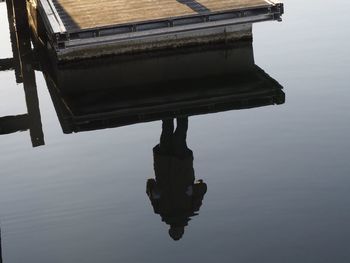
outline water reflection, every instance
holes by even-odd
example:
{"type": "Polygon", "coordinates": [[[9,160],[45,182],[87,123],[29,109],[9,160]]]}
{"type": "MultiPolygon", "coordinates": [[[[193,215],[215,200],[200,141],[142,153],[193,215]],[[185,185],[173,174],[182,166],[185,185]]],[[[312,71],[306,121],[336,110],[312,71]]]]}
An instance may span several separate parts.
{"type": "Polygon", "coordinates": [[[64,133],[70,133],[112,128],[144,122],[162,120],[162,128],[160,141],[153,150],[155,178],[147,181],[146,191],[154,210],[169,227],[169,234],[172,239],[179,240],[184,235],[185,229],[192,217],[198,215],[204,196],[207,191],[207,185],[201,180],[196,181],[193,166],[193,151],[188,148],[186,140],[189,116],[232,110],[246,109],[284,103],[285,97],[281,85],[267,74],[255,64],[252,42],[248,41],[224,45],[185,48],[180,50],[130,56],[119,56],[115,58],[104,58],[64,64],[58,64],[47,55],[36,38],[33,51],[28,28],[23,27],[16,29],[10,28],[14,49],[13,60],[16,64],[5,69],[15,68],[18,83],[23,81],[28,113],[17,116],[5,116],[0,119],[0,134],[6,134],[29,129],[34,147],[44,144],[38,97],[36,88],[34,66],[39,64],[44,76],[60,123],[64,133]],[[174,124],[175,119],[177,124],[176,130],[174,124]],[[34,53],[41,55],[34,57],[34,53]]]}
{"type": "MultiPolygon", "coordinates": [[[[36,46],[40,61],[27,62],[31,65],[39,63],[42,71],[63,132],[68,134],[73,133],[110,128],[150,121],[162,120],[162,130],[159,143],[153,148],[155,178],[147,181],[146,191],[154,211],[169,227],[169,234],[172,239],[177,240],[181,239],[191,218],[197,216],[208,187],[202,180],[196,181],[193,166],[193,151],[188,148],[186,140],[189,116],[232,110],[246,109],[284,103],[285,97],[280,84],[273,79],[254,63],[254,54],[251,40],[239,43],[197,48],[187,48],[177,52],[161,52],[151,55],[136,55],[132,57],[124,57],[97,59],[60,65],[48,58],[41,48],[36,46]],[[176,130],[174,123],[175,119],[177,124],[176,130]]],[[[0,129],[3,134],[25,129],[30,127],[31,131],[38,131],[42,133],[39,107],[34,75],[34,70],[23,74],[23,79],[29,115],[9,116],[0,119],[0,129]]],[[[32,136],[34,142],[39,141],[43,144],[43,136],[32,136]]]]}
{"type": "Polygon", "coordinates": [[[254,63],[252,41],[239,42],[241,43],[183,49],[177,52],[157,52],[157,54],[147,55],[124,56],[116,58],[101,59],[60,65],[53,64],[43,67],[44,74],[54,105],[64,133],[70,133],[109,128],[149,121],[153,121],[180,116],[189,116],[238,109],[244,109],[284,103],[285,97],[281,86],[254,63]]]}
{"type": "Polygon", "coordinates": [[[181,117],[177,119],[177,127],[174,132],[174,123],[173,119],[167,119],[162,121],[162,131],[159,144],[155,146],[153,150],[154,162],[155,179],[148,179],[147,184],[146,191],[153,207],[155,213],[160,215],[163,221],[170,226],[169,231],[169,235],[175,240],[179,240],[183,236],[185,228],[188,224],[190,218],[196,215],[201,206],[203,198],[207,190],[206,184],[201,180],[195,183],[195,173],[193,167],[193,152],[187,146],[186,139],[188,127],[188,117],[181,117]]]}
{"type": "Polygon", "coordinates": [[[181,52],[160,52],[150,55],[120,56],[116,58],[98,59],[61,65],[51,64],[42,68],[63,132],[70,133],[112,128],[144,122],[162,120],[162,130],[160,141],[153,150],[155,178],[147,181],[146,191],[154,211],[169,227],[169,234],[172,239],[177,240],[181,239],[190,220],[199,212],[207,187],[203,180],[196,181],[193,166],[193,152],[188,148],[186,140],[189,116],[232,110],[246,109],[284,103],[285,97],[280,84],[273,79],[255,64],[252,41],[246,41],[233,44],[182,49],[181,52]],[[176,130],[174,124],[175,118],[177,125],[176,130]]]}
{"type": "Polygon", "coordinates": [[[25,76],[24,81],[24,90],[28,113],[14,116],[4,116],[0,117],[0,135],[4,135],[14,133],[16,132],[29,130],[30,135],[33,147],[41,146],[45,144],[44,139],[44,135],[42,129],[41,119],[40,115],[38,99],[36,87],[33,85],[27,85],[25,76]]]}

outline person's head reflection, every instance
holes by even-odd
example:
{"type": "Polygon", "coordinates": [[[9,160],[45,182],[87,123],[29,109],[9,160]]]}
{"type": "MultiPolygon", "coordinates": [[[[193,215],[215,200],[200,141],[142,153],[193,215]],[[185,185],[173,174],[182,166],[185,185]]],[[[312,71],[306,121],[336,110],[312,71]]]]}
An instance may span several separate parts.
{"type": "Polygon", "coordinates": [[[199,210],[204,196],[207,190],[206,184],[201,180],[195,181],[195,176],[193,166],[193,152],[187,146],[186,140],[188,125],[188,118],[177,118],[177,126],[174,132],[174,119],[162,120],[162,133],[160,139],[160,143],[154,147],[153,151],[154,159],[154,163],[155,179],[149,179],[147,183],[147,192],[155,212],[160,215],[162,219],[166,224],[170,225],[169,232],[170,237],[175,240],[181,239],[184,233],[185,227],[193,215],[194,217],[199,210]]]}

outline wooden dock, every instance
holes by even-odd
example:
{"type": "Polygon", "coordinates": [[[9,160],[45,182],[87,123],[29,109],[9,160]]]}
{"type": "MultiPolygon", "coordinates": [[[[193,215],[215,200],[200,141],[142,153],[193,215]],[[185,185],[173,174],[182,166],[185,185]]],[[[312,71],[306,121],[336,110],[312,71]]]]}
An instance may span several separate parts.
{"type": "Polygon", "coordinates": [[[41,42],[30,34],[27,14],[24,1],[6,0],[7,4],[10,37],[12,42],[13,58],[0,59],[0,70],[14,70],[17,83],[23,83],[24,91],[28,112],[20,115],[0,117],[0,135],[29,130],[33,147],[45,145],[35,78],[35,71],[42,71],[64,133],[68,133],[115,127],[137,123],[177,117],[211,113],[230,110],[244,109],[284,103],[285,97],[282,86],[254,63],[252,40],[232,43],[219,43],[186,47],[129,54],[64,63],[56,63],[47,53],[41,42]]]}
{"type": "Polygon", "coordinates": [[[202,15],[233,10],[248,10],[252,8],[267,7],[271,5],[270,1],[260,0],[204,0],[140,0],[106,0],[102,1],[90,0],[79,1],[73,0],[52,0],[53,3],[67,30],[72,31],[77,31],[85,29],[97,28],[122,24],[129,24],[150,21],[157,21],[165,19],[202,15]]]}
{"type": "Polygon", "coordinates": [[[252,23],[270,20],[280,20],[283,13],[283,4],[273,0],[99,0],[27,0],[33,28],[38,29],[38,20],[41,20],[45,30],[48,45],[54,52],[59,60],[67,60],[111,54],[133,53],[141,51],[169,48],[213,42],[220,42],[251,37],[251,31],[252,23]]]}

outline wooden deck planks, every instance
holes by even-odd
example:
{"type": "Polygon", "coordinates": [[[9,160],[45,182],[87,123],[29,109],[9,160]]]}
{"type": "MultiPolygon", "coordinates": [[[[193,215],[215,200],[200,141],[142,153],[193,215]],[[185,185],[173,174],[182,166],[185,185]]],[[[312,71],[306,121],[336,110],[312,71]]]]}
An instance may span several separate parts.
{"type": "Polygon", "coordinates": [[[171,18],[216,12],[228,10],[245,9],[256,7],[261,7],[271,5],[268,0],[52,0],[65,26],[69,30],[87,29],[106,26],[156,20],[160,19],[171,18]]]}

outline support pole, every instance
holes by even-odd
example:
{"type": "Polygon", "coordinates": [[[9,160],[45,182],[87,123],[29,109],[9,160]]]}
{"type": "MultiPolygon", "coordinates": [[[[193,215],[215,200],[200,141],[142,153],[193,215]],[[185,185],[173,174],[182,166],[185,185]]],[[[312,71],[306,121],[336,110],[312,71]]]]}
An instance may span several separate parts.
{"type": "Polygon", "coordinates": [[[30,134],[33,147],[44,145],[44,134],[43,134],[37,89],[35,77],[35,72],[33,66],[33,57],[32,53],[30,32],[26,4],[26,0],[6,0],[8,9],[10,29],[13,33],[13,40],[11,36],[11,39],[15,61],[17,59],[17,64],[16,68],[19,68],[20,76],[22,80],[25,94],[25,98],[27,106],[30,134]]]}
{"type": "Polygon", "coordinates": [[[15,18],[13,4],[13,0],[6,0],[7,11],[9,28],[10,35],[10,39],[11,43],[13,56],[14,66],[16,81],[18,83],[22,83],[21,68],[17,47],[17,40],[15,24],[15,18]]]}
{"type": "Polygon", "coordinates": [[[21,63],[21,71],[23,79],[23,83],[27,108],[30,124],[30,134],[32,142],[33,148],[45,144],[44,139],[44,135],[42,129],[41,117],[40,113],[39,102],[35,77],[35,72],[32,65],[32,60],[33,61],[31,45],[28,18],[26,4],[26,0],[15,0],[14,5],[15,17],[17,33],[18,47],[19,55],[21,63]]]}
{"type": "Polygon", "coordinates": [[[14,69],[14,62],[12,58],[8,58],[6,59],[0,59],[0,71],[5,71],[14,69]]]}
{"type": "Polygon", "coordinates": [[[9,134],[30,129],[29,123],[29,118],[28,114],[22,114],[24,115],[10,116],[0,117],[0,135],[9,134]]]}

